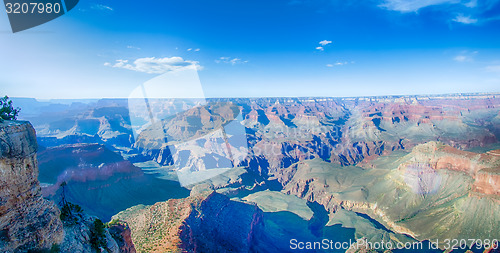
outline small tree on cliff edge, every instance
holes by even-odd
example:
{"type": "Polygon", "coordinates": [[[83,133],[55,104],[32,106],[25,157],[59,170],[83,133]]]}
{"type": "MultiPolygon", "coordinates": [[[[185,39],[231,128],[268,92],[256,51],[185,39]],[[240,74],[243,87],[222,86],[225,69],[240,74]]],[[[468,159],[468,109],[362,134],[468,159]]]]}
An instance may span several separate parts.
{"type": "Polygon", "coordinates": [[[11,99],[10,101],[8,96],[6,96],[0,99],[0,122],[2,122],[5,120],[16,120],[20,110],[22,109],[18,108],[14,108],[12,104],[12,100],[11,99]]]}

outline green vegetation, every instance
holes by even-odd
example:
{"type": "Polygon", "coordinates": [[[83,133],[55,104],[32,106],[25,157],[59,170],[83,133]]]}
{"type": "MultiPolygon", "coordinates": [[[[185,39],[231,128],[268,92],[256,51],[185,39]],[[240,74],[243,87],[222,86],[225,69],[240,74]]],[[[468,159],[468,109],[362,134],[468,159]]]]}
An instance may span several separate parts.
{"type": "Polygon", "coordinates": [[[61,211],[60,218],[64,225],[74,225],[78,223],[81,219],[82,218],[83,210],[81,206],[66,201],[65,190],[65,188],[67,184],[66,182],[62,182],[60,186],[62,189],[60,206],[61,204],[61,211]]]}
{"type": "MultiPolygon", "coordinates": [[[[60,186],[62,188],[60,205],[62,205],[61,210],[60,218],[65,226],[69,226],[78,224],[83,218],[83,210],[81,206],[71,203],[66,200],[65,192],[66,182],[62,182],[60,186]]],[[[118,220],[114,220],[108,224],[104,224],[100,219],[95,219],[90,228],[90,240],[91,248],[97,252],[101,252],[101,249],[105,249],[106,251],[110,252],[106,244],[106,239],[105,230],[107,226],[108,228],[110,223],[112,225],[119,222],[118,220]]],[[[51,252],[58,252],[51,249],[50,253],[51,252]]]]}
{"type": "Polygon", "coordinates": [[[61,222],[62,220],[65,225],[73,225],[77,224],[80,220],[82,216],[83,210],[80,205],[73,204],[69,202],[67,202],[62,206],[60,216],[61,222]]]}
{"type": "Polygon", "coordinates": [[[106,223],[106,227],[108,227],[108,228],[115,225],[121,224],[120,220],[118,219],[114,219],[110,221],[111,222],[106,223]]]}
{"type": "Polygon", "coordinates": [[[103,248],[109,251],[106,246],[105,233],[105,226],[101,220],[100,219],[96,219],[90,229],[91,234],[90,237],[90,241],[92,249],[97,250],[95,251],[100,252],[100,249],[103,248]]]}
{"type": "Polygon", "coordinates": [[[61,251],[60,246],[59,244],[53,244],[50,250],[48,251],[51,253],[57,253],[61,251]]]}
{"type": "Polygon", "coordinates": [[[12,102],[9,98],[8,96],[4,96],[4,97],[0,99],[0,122],[2,122],[5,120],[16,120],[19,113],[21,109],[19,108],[14,108],[12,102]]]}
{"type": "Polygon", "coordinates": [[[32,249],[28,250],[28,253],[57,253],[61,252],[60,245],[58,244],[53,244],[51,248],[49,249],[32,249]]]}

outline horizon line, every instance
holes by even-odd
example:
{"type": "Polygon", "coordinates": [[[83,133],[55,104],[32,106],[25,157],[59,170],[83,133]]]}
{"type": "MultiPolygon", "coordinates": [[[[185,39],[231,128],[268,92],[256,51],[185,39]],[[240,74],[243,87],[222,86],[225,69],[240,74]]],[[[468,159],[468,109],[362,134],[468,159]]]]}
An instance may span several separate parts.
{"type": "MultiPolygon", "coordinates": [[[[448,93],[414,94],[407,94],[377,95],[355,96],[273,96],[251,97],[217,97],[195,98],[186,97],[172,98],[162,98],[148,97],[148,99],[211,99],[263,99],[267,98],[274,99],[284,98],[295,99],[305,99],[316,98],[325,99],[332,98],[341,99],[364,98],[390,98],[413,97],[434,97],[456,95],[456,96],[465,95],[472,95],[476,96],[485,95],[494,95],[492,96],[500,95],[500,92],[459,92],[455,93],[448,93]]],[[[25,97],[9,96],[9,98],[24,99],[34,99],[41,102],[45,101],[58,100],[90,100],[123,99],[131,99],[127,97],[112,97],[90,98],[47,98],[25,97]]],[[[144,99],[142,98],[131,98],[134,99],[144,99]]]]}

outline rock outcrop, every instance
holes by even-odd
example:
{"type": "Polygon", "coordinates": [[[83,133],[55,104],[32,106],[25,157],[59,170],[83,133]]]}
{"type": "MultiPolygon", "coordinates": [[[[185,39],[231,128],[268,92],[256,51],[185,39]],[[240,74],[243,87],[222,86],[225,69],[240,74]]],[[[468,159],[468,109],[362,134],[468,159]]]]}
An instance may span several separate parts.
{"type": "Polygon", "coordinates": [[[0,124],[0,240],[0,250],[7,252],[24,252],[30,249],[40,249],[49,248],[63,240],[63,226],[59,216],[60,212],[53,202],[43,199],[38,178],[38,169],[36,157],[37,145],[35,131],[29,122],[6,121],[0,124]]]}
{"type": "Polygon", "coordinates": [[[212,191],[205,191],[197,195],[182,199],[173,199],[150,206],[135,206],[119,213],[112,219],[123,220],[130,224],[132,232],[132,238],[139,252],[250,252],[259,245],[259,237],[263,227],[262,217],[263,213],[257,206],[229,200],[230,198],[212,191]]]}
{"type": "Polygon", "coordinates": [[[136,253],[134,245],[131,241],[130,234],[130,230],[126,223],[114,224],[110,225],[107,229],[103,229],[99,239],[103,241],[99,251],[92,247],[96,240],[95,229],[97,218],[83,213],[76,224],[65,224],[64,228],[65,232],[64,239],[60,246],[61,252],[97,252],[120,253],[136,253]]]}
{"type": "Polygon", "coordinates": [[[116,242],[119,248],[119,252],[128,253],[134,253],[136,252],[135,247],[132,240],[131,231],[127,223],[122,222],[118,222],[113,224],[108,224],[109,227],[108,230],[110,234],[116,242]]]}
{"type": "MultiPolygon", "coordinates": [[[[483,194],[500,196],[500,156],[497,155],[500,150],[494,150],[481,154],[459,150],[442,144],[437,142],[430,142],[415,147],[412,152],[409,160],[399,166],[399,170],[403,170],[407,175],[409,165],[419,164],[421,167],[424,163],[428,168],[427,170],[419,169],[417,170],[420,174],[425,175],[435,174],[437,170],[447,170],[465,173],[475,180],[471,191],[483,194]]],[[[425,178],[419,177],[420,183],[425,178]]]]}

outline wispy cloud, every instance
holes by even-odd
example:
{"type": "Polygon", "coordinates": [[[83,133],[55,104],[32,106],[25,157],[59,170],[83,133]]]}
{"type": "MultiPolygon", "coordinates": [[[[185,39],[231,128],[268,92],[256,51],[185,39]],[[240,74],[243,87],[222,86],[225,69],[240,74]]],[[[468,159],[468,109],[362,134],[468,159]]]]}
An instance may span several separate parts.
{"type": "Polygon", "coordinates": [[[447,4],[455,4],[460,3],[460,0],[384,0],[384,2],[378,6],[389,10],[404,12],[415,12],[422,8],[428,7],[429,6],[447,4]]]}
{"type": "Polygon", "coordinates": [[[349,64],[354,64],[354,61],[349,62],[347,61],[342,61],[344,62],[338,61],[332,64],[326,64],[326,67],[330,67],[341,66],[349,64]]]}
{"type": "Polygon", "coordinates": [[[129,61],[121,59],[116,61],[116,63],[112,64],[108,62],[104,63],[105,66],[116,68],[121,68],[135,71],[140,72],[152,74],[159,74],[172,71],[178,71],[189,68],[195,68],[201,70],[202,68],[197,61],[191,61],[185,60],[180,57],[169,57],[161,58],[149,57],[144,58],[140,58],[136,59],[133,63],[129,63],[129,61]]]}
{"type": "Polygon", "coordinates": [[[478,51],[468,52],[470,51],[462,51],[461,53],[453,58],[454,61],[461,62],[473,62],[474,60],[474,56],[477,55],[478,51]]]}
{"type": "Polygon", "coordinates": [[[141,50],[141,48],[129,45],[127,47],[128,49],[132,49],[141,50]]]}
{"type": "Polygon", "coordinates": [[[416,13],[421,9],[428,7],[434,6],[440,10],[438,11],[445,11],[451,13],[452,16],[448,16],[450,21],[463,24],[482,24],[500,19],[500,17],[495,16],[491,16],[491,10],[497,7],[500,1],[500,0],[487,0],[483,1],[473,0],[379,0],[380,2],[379,7],[387,10],[396,11],[403,13],[416,13]]]}
{"type": "Polygon", "coordinates": [[[249,61],[243,61],[243,60],[239,58],[225,57],[220,57],[220,58],[215,60],[216,63],[225,63],[233,65],[246,63],[249,61]]]}
{"type": "Polygon", "coordinates": [[[100,4],[94,4],[91,6],[91,10],[92,9],[103,11],[114,11],[114,9],[112,7],[100,4]]]}
{"type": "Polygon", "coordinates": [[[187,50],[188,52],[191,51],[197,52],[200,51],[200,48],[192,49],[194,48],[188,48],[187,50]]]}
{"type": "Polygon", "coordinates": [[[463,14],[458,14],[455,19],[452,20],[459,23],[468,24],[474,24],[478,22],[478,19],[471,18],[471,16],[466,16],[463,14]]]}
{"type": "Polygon", "coordinates": [[[324,47],[319,46],[315,48],[317,50],[324,51],[324,47]]]}
{"type": "Polygon", "coordinates": [[[472,0],[468,2],[463,5],[470,8],[473,8],[477,7],[478,4],[477,0],[472,0]]]}
{"type": "Polygon", "coordinates": [[[486,71],[491,72],[500,73],[500,65],[490,65],[492,66],[488,66],[484,69],[486,69],[486,71]]]}
{"type": "Polygon", "coordinates": [[[464,62],[469,61],[469,58],[467,56],[461,55],[459,55],[455,57],[454,60],[458,62],[464,62]]]}

